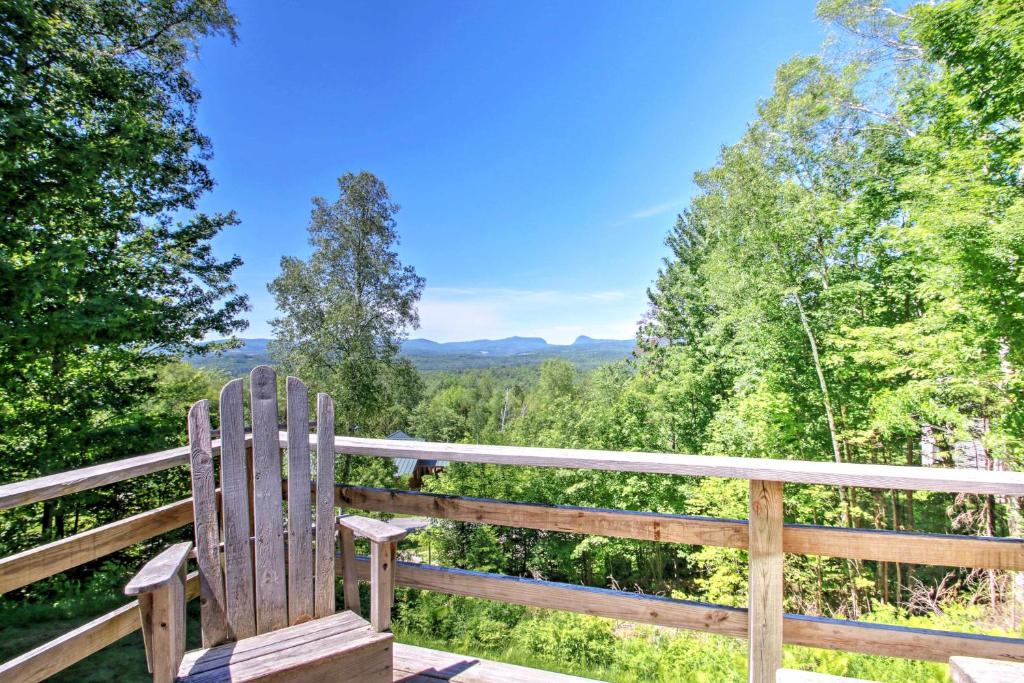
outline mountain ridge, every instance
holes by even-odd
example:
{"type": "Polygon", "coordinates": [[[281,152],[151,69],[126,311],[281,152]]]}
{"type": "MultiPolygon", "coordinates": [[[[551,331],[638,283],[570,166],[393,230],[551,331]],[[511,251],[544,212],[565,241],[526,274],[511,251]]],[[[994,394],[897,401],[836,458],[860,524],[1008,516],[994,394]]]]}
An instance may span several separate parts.
{"type": "Polygon", "coordinates": [[[618,340],[596,339],[581,334],[572,344],[551,344],[541,337],[528,337],[514,336],[497,339],[482,339],[462,341],[439,342],[423,338],[409,339],[402,343],[402,354],[407,355],[415,355],[419,353],[477,353],[499,355],[510,355],[543,351],[564,350],[579,346],[606,346],[630,350],[634,345],[634,340],[618,340]]]}
{"type": "MultiPolygon", "coordinates": [[[[406,357],[421,371],[454,371],[535,364],[554,358],[564,359],[582,369],[586,369],[628,358],[635,347],[635,340],[597,339],[581,334],[570,344],[552,344],[540,337],[511,336],[499,339],[481,339],[462,341],[439,342],[424,338],[407,339],[401,345],[400,355],[406,357]]],[[[186,358],[195,366],[220,369],[234,375],[246,372],[257,365],[270,362],[267,346],[270,340],[265,338],[239,338],[241,346],[216,355],[186,358]]]]}

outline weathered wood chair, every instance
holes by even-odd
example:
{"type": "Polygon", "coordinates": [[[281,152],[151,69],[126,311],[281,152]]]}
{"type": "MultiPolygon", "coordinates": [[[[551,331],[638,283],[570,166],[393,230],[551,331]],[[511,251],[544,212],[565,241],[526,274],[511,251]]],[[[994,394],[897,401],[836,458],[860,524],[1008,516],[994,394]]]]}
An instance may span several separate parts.
{"type": "Polygon", "coordinates": [[[282,464],[275,371],[262,365],[251,372],[252,456],[248,457],[244,427],[242,379],[227,383],[220,394],[220,492],[216,489],[208,401],[193,404],[188,421],[203,649],[185,653],[185,568],[193,543],[175,544],[149,562],[126,586],[126,595],[138,595],[148,664],[156,683],[177,680],[205,683],[209,681],[392,681],[392,636],[389,630],[396,542],[408,532],[380,521],[348,515],[334,516],[334,408],[329,395],[317,395],[317,451],[314,505],[311,481],[308,390],[299,379],[287,378],[287,533],[282,504],[282,464]],[[371,622],[360,617],[354,548],[355,535],[371,540],[371,622]],[[335,612],[335,551],[337,537],[341,540],[345,611],[335,612]]]}

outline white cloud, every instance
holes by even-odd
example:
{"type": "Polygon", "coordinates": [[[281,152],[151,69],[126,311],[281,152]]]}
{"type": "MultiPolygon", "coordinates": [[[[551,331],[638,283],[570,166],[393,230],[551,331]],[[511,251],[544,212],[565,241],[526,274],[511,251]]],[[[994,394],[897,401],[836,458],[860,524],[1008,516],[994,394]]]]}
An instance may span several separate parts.
{"type": "Polygon", "coordinates": [[[623,219],[611,224],[609,227],[614,228],[620,228],[634,223],[640,221],[655,217],[664,215],[670,212],[678,213],[687,203],[688,199],[678,199],[646,207],[633,212],[623,219]]]}
{"type": "Polygon", "coordinates": [[[424,337],[438,341],[472,340],[486,337],[489,331],[501,328],[503,322],[496,309],[481,301],[463,300],[453,300],[436,297],[428,289],[419,305],[421,327],[411,334],[415,337],[424,337]]]}
{"type": "Polygon", "coordinates": [[[614,290],[585,292],[491,288],[426,287],[419,308],[422,327],[411,335],[441,341],[451,341],[514,336],[540,336],[552,343],[571,343],[578,335],[622,339],[631,338],[635,333],[636,322],[644,311],[645,303],[643,293],[614,290]]]}
{"type": "Polygon", "coordinates": [[[427,287],[424,294],[424,300],[429,295],[433,297],[452,300],[462,299],[469,300],[485,300],[490,301],[501,300],[525,302],[532,302],[565,303],[574,301],[611,300],[620,300],[626,297],[625,291],[613,290],[590,292],[573,292],[558,290],[526,290],[510,288],[467,288],[445,287],[427,287]]]}
{"type": "Polygon", "coordinates": [[[682,208],[686,202],[685,198],[675,200],[655,205],[636,211],[629,216],[629,220],[639,220],[660,215],[682,208]]]}

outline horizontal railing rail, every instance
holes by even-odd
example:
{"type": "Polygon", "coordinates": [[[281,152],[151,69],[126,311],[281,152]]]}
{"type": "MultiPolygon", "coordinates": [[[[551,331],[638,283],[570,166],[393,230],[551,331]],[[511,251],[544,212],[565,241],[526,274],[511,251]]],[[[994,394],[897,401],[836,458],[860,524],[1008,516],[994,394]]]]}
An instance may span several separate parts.
{"type": "MultiPolygon", "coordinates": [[[[630,472],[727,478],[760,481],[851,487],[1000,495],[1024,497],[1024,472],[1014,472],[938,468],[897,465],[879,465],[683,454],[461,444],[347,437],[335,437],[335,453],[394,458],[421,457],[471,463],[630,472]]],[[[286,433],[281,433],[282,447],[286,447],[286,433]]]]}
{"type": "MultiPolygon", "coordinates": [[[[746,639],[749,628],[747,609],[637,593],[399,561],[396,565],[396,583],[405,587],[554,610],[567,611],[639,623],[694,630],[746,639]]],[[[956,655],[1024,661],[1024,639],[972,634],[791,614],[784,614],[784,643],[874,655],[943,662],[956,655]]],[[[369,577],[369,559],[361,557],[358,569],[360,580],[367,581],[369,577]]],[[[335,570],[340,574],[341,566],[339,562],[335,570]]]]}
{"type": "MultiPolygon", "coordinates": [[[[470,463],[636,472],[729,478],[837,486],[1002,495],[1024,497],[1024,473],[885,465],[875,465],[676,454],[457,444],[346,437],[335,437],[335,453],[393,458],[420,457],[470,463]]],[[[35,503],[184,465],[188,462],[188,446],[113,461],[81,469],[0,485],[0,510],[35,503]]],[[[281,446],[287,447],[287,432],[281,432],[281,446]]],[[[219,440],[213,442],[215,456],[219,453],[219,440]]]]}
{"type": "MultiPolygon", "coordinates": [[[[409,514],[472,523],[685,544],[704,545],[744,549],[748,547],[748,522],[741,520],[528,503],[343,485],[336,486],[336,502],[339,506],[385,513],[409,514]]],[[[396,581],[403,586],[446,593],[740,637],[748,637],[748,610],[742,608],[413,563],[400,562],[396,570],[396,581]]],[[[1024,568],[1024,540],[868,530],[789,524],[783,526],[783,550],[788,553],[970,567],[1024,568]]],[[[783,614],[783,643],[912,659],[943,661],[956,654],[1024,661],[1024,640],[791,614],[783,614]]]]}
{"type": "Polygon", "coordinates": [[[95,560],[112,553],[172,531],[192,523],[193,516],[192,499],[189,498],[117,521],[0,559],[0,595],[95,560]]]}
{"type": "MultiPolygon", "coordinates": [[[[410,587],[749,638],[753,679],[765,681],[780,655],[782,642],[872,654],[940,661],[957,654],[1024,661],[1024,640],[882,625],[782,613],[782,552],[788,553],[918,564],[1024,571],[1024,540],[791,524],[782,522],[782,482],[790,483],[1002,495],[1024,497],[1024,474],[1014,473],[666,454],[452,444],[339,437],[334,442],[335,453],[379,457],[412,457],[509,466],[547,467],[749,479],[751,490],[750,520],[552,505],[338,485],[335,500],[342,507],[504,526],[662,542],[747,549],[750,561],[750,609],[403,562],[397,569],[397,582],[410,587]]],[[[192,503],[188,498],[0,559],[0,593],[8,592],[190,524],[192,503]]],[[[26,505],[158,472],[188,463],[187,446],[0,486],[0,509],[26,505]]],[[[130,603],[0,666],[0,681],[42,680],[140,627],[135,603],[130,603]]]]}
{"type": "MultiPolygon", "coordinates": [[[[0,485],[0,510],[30,504],[108,485],[188,464],[189,460],[189,448],[185,446],[154,453],[132,457],[36,478],[0,485]]],[[[220,440],[213,440],[213,454],[219,456],[220,440]]],[[[247,436],[246,443],[251,443],[251,436],[247,436]]]]}
{"type": "MultiPolygon", "coordinates": [[[[518,502],[367,487],[337,485],[336,505],[368,511],[416,515],[501,526],[625,538],[637,540],[746,549],[748,545],[748,524],[745,520],[518,502]]],[[[1024,539],[970,536],[868,529],[855,529],[786,523],[783,527],[783,549],[785,553],[942,566],[1024,570],[1024,539]]]]}

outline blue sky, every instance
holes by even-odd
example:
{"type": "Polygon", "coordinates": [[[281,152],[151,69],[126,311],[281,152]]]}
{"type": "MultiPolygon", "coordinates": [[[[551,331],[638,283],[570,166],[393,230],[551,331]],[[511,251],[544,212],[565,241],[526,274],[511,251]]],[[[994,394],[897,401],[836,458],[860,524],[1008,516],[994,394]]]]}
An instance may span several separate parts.
{"type": "Polygon", "coordinates": [[[208,40],[193,70],[204,96],[199,109],[200,128],[212,138],[215,156],[210,166],[219,185],[201,203],[204,210],[237,210],[242,223],[216,239],[218,255],[238,254],[246,261],[235,279],[253,303],[246,337],[269,336],[275,303],[266,290],[282,255],[308,256],[306,232],[312,195],[336,197],[335,178],[347,171],[369,170],[383,178],[399,205],[400,255],[427,279],[417,335],[441,341],[525,335],[565,344],[578,336],[629,338],[646,307],[645,293],[665,255],[664,237],[692,192],[692,173],[713,164],[720,146],[739,138],[759,99],[769,94],[775,67],[790,56],[816,52],[824,32],[813,16],[813,1],[537,2],[335,1],[293,3],[236,0],[240,41],[208,40]]]}

